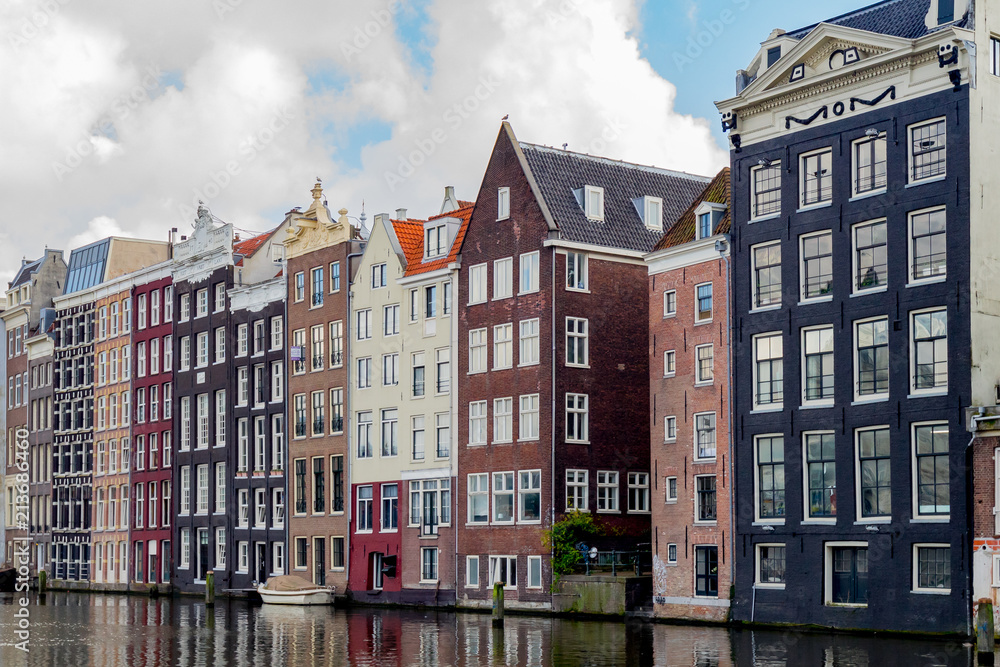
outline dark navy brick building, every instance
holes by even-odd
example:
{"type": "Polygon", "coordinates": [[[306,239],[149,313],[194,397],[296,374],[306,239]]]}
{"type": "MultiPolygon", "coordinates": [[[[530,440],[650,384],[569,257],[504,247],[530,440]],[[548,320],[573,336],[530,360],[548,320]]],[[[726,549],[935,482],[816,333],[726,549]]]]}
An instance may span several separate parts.
{"type": "Polygon", "coordinates": [[[738,97],[719,103],[732,145],[735,518],[735,621],[815,624],[844,628],[956,633],[969,632],[971,572],[965,410],[996,384],[996,362],[972,341],[974,328],[990,316],[976,301],[978,217],[970,211],[970,106],[978,94],[970,85],[969,39],[974,19],[963,3],[891,0],[795,33],[772,32],[749,69],[738,73],[738,97]]]}

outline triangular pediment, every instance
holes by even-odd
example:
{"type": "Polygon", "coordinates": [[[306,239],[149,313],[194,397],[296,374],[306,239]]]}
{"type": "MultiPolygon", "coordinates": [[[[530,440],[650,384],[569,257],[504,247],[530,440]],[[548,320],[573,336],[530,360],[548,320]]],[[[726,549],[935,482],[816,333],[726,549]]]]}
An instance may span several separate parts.
{"type": "Polygon", "coordinates": [[[849,28],[833,24],[822,23],[785,53],[779,60],[744,89],[740,95],[744,99],[804,84],[810,84],[864,68],[884,59],[894,52],[904,52],[912,48],[913,40],[849,28]]]}

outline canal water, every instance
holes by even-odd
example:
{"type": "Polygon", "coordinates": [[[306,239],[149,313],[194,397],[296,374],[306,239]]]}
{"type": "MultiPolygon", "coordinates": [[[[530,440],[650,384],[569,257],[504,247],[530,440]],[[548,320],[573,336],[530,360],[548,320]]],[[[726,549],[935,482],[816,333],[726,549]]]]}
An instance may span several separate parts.
{"type": "Polygon", "coordinates": [[[642,665],[689,667],[799,667],[974,666],[973,648],[963,642],[869,637],[794,631],[756,631],[632,622],[587,621],[508,615],[503,632],[492,630],[490,615],[400,609],[256,606],[242,600],[220,600],[211,612],[199,600],[50,592],[42,605],[34,596],[29,607],[28,653],[15,648],[19,608],[10,596],[0,597],[0,667],[158,667],[219,666],[278,667],[287,665],[372,666],[521,666],[536,667],[642,665]]]}

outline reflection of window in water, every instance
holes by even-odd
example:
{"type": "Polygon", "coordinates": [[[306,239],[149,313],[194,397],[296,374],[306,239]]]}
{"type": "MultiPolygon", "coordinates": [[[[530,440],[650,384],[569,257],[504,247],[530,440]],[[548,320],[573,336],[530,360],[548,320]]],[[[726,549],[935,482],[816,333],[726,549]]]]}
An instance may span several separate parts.
{"type": "Polygon", "coordinates": [[[694,667],[719,667],[720,663],[717,651],[713,649],[701,648],[695,648],[694,656],[695,658],[694,667]]]}
{"type": "Polygon", "coordinates": [[[470,624],[465,627],[466,656],[480,656],[480,629],[478,626],[470,624]]]}
{"type": "Polygon", "coordinates": [[[420,642],[420,664],[429,667],[435,667],[439,664],[438,639],[437,626],[430,624],[421,624],[419,634],[420,642]]]}
{"type": "Polygon", "coordinates": [[[505,632],[504,644],[505,644],[504,648],[506,664],[510,666],[519,666],[518,655],[518,633],[516,628],[514,632],[505,632]]]}
{"type": "Polygon", "coordinates": [[[542,634],[540,630],[529,630],[526,637],[527,645],[527,667],[542,667],[542,634]]]}

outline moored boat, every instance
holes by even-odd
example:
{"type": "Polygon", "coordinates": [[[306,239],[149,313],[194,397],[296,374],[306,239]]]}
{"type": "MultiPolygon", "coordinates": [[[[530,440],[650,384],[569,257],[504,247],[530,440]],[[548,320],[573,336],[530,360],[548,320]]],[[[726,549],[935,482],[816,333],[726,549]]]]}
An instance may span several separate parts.
{"type": "Polygon", "coordinates": [[[257,591],[265,604],[304,605],[328,605],[332,603],[335,591],[335,587],[325,586],[319,586],[297,576],[293,575],[282,575],[268,579],[266,583],[259,585],[257,591]]]}

